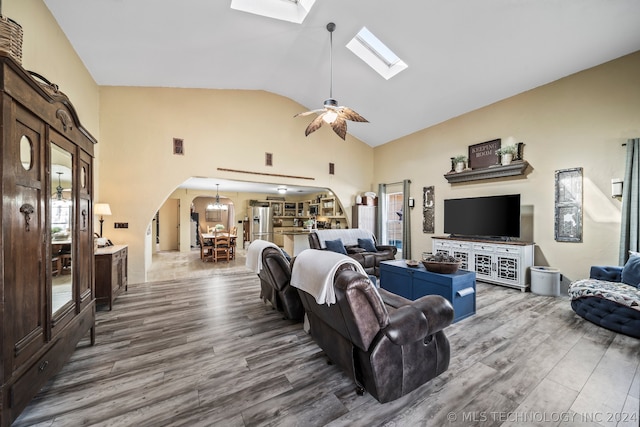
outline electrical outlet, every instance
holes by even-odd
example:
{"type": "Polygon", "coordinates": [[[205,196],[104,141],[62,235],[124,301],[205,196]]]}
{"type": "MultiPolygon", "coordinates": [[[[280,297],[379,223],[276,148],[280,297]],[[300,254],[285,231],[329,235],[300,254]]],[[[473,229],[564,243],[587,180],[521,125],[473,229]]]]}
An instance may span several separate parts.
{"type": "Polygon", "coordinates": [[[114,224],[114,228],[128,228],[128,223],[124,222],[115,222],[114,224]]]}

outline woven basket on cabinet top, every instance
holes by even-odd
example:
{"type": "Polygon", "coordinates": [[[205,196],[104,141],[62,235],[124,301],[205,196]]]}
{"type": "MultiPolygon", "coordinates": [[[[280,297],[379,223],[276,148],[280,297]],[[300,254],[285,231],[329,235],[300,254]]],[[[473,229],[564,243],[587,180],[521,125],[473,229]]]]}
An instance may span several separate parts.
{"type": "Polygon", "coordinates": [[[0,15],[0,50],[9,53],[20,65],[22,62],[22,53],[23,31],[22,27],[18,23],[7,17],[0,15]]]}

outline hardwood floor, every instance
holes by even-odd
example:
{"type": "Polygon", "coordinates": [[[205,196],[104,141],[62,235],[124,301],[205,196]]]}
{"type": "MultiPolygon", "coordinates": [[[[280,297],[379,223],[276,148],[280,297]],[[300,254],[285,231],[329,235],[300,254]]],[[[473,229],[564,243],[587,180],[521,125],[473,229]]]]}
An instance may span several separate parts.
{"type": "Polygon", "coordinates": [[[574,314],[566,297],[545,297],[478,282],[477,314],[446,328],[452,356],[449,370],[411,394],[393,402],[380,404],[368,394],[358,397],[351,382],[337,367],[327,364],[324,355],[298,324],[289,322],[259,299],[259,279],[245,268],[241,250],[232,263],[201,263],[198,252],[157,254],[150,275],[156,281],[133,285],[114,302],[113,311],[97,311],[96,344],[91,348],[86,337],[60,373],[48,383],[13,425],[18,426],[214,426],[300,425],[309,426],[509,426],[513,425],[578,426],[638,426],[640,395],[640,341],[597,327],[574,314]]]}

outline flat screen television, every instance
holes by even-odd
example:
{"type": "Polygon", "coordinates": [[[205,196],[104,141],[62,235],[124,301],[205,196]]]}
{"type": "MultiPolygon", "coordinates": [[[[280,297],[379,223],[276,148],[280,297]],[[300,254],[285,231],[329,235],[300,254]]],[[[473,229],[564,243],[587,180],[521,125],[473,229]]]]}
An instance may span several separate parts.
{"type": "Polygon", "coordinates": [[[444,199],[444,232],[456,236],[460,236],[490,238],[507,240],[520,237],[520,194],[452,199],[444,199]]]}

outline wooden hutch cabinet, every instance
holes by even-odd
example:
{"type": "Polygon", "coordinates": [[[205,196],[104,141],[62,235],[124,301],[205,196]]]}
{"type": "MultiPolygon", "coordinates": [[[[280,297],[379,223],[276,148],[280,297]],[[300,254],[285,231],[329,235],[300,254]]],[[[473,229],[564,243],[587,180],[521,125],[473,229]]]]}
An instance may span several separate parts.
{"type": "Polygon", "coordinates": [[[74,351],[78,343],[89,331],[92,345],[95,338],[94,324],[95,319],[93,237],[93,156],[95,140],[80,124],[76,113],[68,98],[42,76],[27,71],[7,53],[0,51],[0,132],[2,185],[0,189],[2,226],[0,230],[0,268],[2,276],[0,280],[0,427],[9,426],[48,380],[58,372],[74,351]]]}

